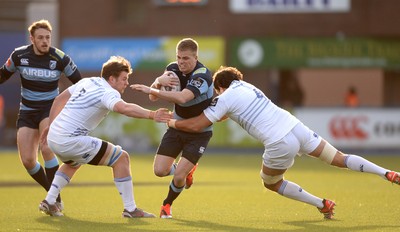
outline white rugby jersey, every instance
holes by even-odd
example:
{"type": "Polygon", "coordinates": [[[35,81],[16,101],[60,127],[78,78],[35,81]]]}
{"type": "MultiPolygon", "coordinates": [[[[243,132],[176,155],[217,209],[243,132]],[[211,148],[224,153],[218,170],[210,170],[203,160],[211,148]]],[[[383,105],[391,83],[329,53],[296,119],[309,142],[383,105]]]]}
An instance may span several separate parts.
{"type": "Polygon", "coordinates": [[[285,110],[277,106],[260,90],[254,86],[244,81],[233,81],[229,87],[220,96],[216,97],[211,105],[206,109],[204,111],[205,116],[213,123],[221,119],[226,115],[236,122],[252,136],[262,142],[265,146],[273,143],[284,137],[299,121],[297,118],[285,110]]]}
{"type": "Polygon", "coordinates": [[[84,78],[76,84],[69,87],[68,90],[72,95],[61,112],[54,120],[51,125],[49,135],[55,136],[70,137],[84,135],[86,135],[96,128],[101,121],[106,117],[109,112],[113,110],[114,105],[121,100],[121,95],[118,91],[111,87],[105,79],[100,77],[93,77],[89,78],[84,78]]]}

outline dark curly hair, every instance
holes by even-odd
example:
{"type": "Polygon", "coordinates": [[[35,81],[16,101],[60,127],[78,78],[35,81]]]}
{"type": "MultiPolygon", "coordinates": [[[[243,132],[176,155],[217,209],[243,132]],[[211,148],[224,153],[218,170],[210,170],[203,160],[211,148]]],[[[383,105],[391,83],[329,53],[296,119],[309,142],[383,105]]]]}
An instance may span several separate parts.
{"type": "Polygon", "coordinates": [[[228,88],[233,80],[243,80],[243,75],[239,70],[234,67],[229,67],[221,66],[216,72],[213,76],[214,84],[214,88],[217,90],[219,90],[220,86],[222,88],[228,88]]]}

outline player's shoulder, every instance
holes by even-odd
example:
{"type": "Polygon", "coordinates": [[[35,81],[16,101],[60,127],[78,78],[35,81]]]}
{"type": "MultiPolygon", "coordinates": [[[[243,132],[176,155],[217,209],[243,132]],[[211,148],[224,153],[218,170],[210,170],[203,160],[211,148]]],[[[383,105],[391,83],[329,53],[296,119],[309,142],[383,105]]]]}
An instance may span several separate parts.
{"type": "Polygon", "coordinates": [[[28,45],[24,45],[19,47],[18,47],[14,49],[14,53],[15,52],[19,53],[28,51],[30,46],[28,45]]]}
{"type": "Polygon", "coordinates": [[[82,80],[77,83],[84,81],[84,83],[95,86],[95,87],[104,89],[104,88],[108,87],[113,88],[105,83],[107,82],[104,78],[95,76],[96,77],[90,77],[82,78],[82,80]]]}
{"type": "Polygon", "coordinates": [[[29,58],[32,56],[33,52],[33,45],[24,45],[14,49],[14,51],[12,52],[10,57],[12,61],[16,63],[23,62],[26,64],[25,62],[27,62],[27,58],[29,58]]]}
{"type": "Polygon", "coordinates": [[[177,63],[178,62],[173,62],[169,63],[166,67],[167,72],[168,71],[172,71],[177,72],[179,71],[179,67],[177,63]]]}
{"type": "Polygon", "coordinates": [[[52,55],[57,57],[61,59],[67,58],[68,56],[61,50],[55,47],[50,47],[49,52],[52,55]]]}
{"type": "Polygon", "coordinates": [[[203,75],[211,76],[211,72],[210,71],[206,66],[199,62],[197,62],[197,64],[194,70],[192,75],[202,74],[203,75]]]}
{"type": "Polygon", "coordinates": [[[102,93],[103,94],[110,92],[111,92],[114,94],[119,92],[110,86],[104,78],[100,77],[87,77],[83,78],[78,82],[74,85],[84,88],[88,91],[93,91],[98,93],[98,94],[102,93]]]}
{"type": "Polygon", "coordinates": [[[29,56],[33,51],[32,45],[25,45],[15,48],[12,54],[12,57],[14,58],[21,57],[19,58],[29,56]]]}

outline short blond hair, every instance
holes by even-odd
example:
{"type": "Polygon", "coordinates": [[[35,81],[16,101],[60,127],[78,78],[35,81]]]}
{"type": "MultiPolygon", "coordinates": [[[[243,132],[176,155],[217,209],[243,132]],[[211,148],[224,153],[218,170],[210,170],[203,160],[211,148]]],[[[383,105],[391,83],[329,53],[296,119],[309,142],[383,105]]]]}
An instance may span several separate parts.
{"type": "Polygon", "coordinates": [[[184,51],[189,50],[196,53],[196,55],[197,55],[199,47],[198,42],[191,38],[185,38],[181,40],[180,40],[177,45],[176,50],[179,51],[184,51]]]}
{"type": "Polygon", "coordinates": [[[41,20],[37,21],[36,21],[31,24],[28,29],[29,32],[31,36],[34,36],[35,31],[40,28],[48,30],[50,32],[52,32],[52,27],[49,21],[44,19],[41,20]]]}

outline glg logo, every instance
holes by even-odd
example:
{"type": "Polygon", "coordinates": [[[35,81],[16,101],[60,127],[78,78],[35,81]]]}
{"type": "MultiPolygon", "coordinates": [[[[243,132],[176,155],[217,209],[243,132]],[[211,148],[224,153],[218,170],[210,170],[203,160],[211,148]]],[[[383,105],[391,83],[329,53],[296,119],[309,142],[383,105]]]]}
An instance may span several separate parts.
{"type": "Polygon", "coordinates": [[[368,138],[368,136],[367,132],[365,132],[361,126],[361,124],[366,123],[368,122],[368,118],[365,116],[336,116],[334,117],[333,117],[329,124],[329,129],[331,134],[333,138],[338,139],[352,139],[363,140],[368,138]]]}

